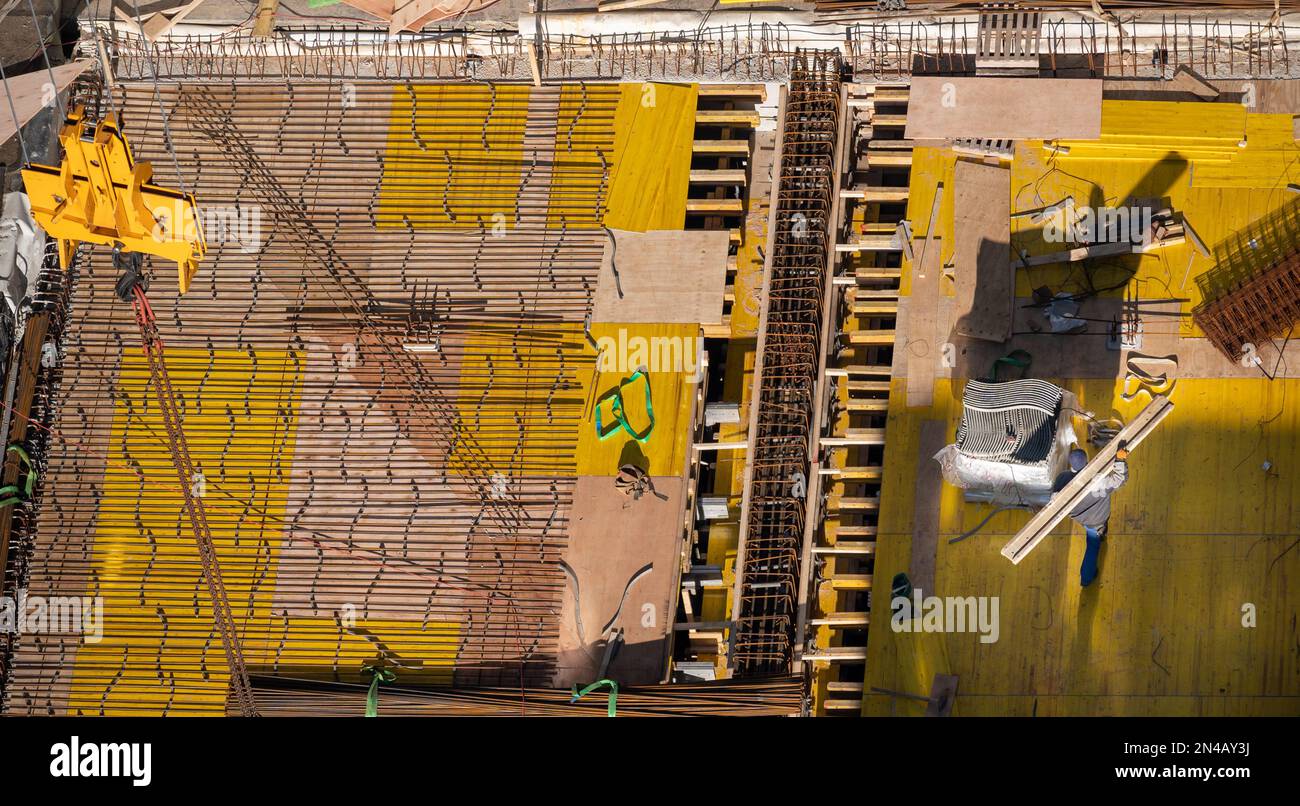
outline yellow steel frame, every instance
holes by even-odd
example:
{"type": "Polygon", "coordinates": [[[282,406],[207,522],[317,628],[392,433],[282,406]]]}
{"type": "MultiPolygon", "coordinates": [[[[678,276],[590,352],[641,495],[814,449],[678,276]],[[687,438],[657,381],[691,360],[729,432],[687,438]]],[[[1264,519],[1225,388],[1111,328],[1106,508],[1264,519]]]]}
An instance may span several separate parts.
{"type": "Polygon", "coordinates": [[[152,163],[135,161],[114,113],[109,115],[96,126],[92,139],[83,138],[85,110],[81,106],[67,116],[59,137],[65,154],[60,167],[32,164],[23,169],[24,182],[34,218],[47,234],[58,240],[61,266],[68,267],[78,242],[120,247],[124,251],[151,254],[177,262],[180,294],[187,291],[206,249],[194,195],[148,183],[152,177],[152,163]]]}

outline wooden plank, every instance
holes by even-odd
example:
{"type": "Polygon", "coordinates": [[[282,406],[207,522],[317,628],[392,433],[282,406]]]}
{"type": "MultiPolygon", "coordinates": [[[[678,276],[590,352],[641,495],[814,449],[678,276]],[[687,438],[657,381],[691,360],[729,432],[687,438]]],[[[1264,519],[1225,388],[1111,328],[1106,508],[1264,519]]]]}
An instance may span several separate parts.
{"type": "Polygon", "coordinates": [[[911,86],[905,135],[909,139],[944,140],[962,138],[1049,139],[1100,139],[1101,133],[1102,81],[1090,79],[1039,79],[993,77],[915,76],[911,86]]]}
{"type": "Polygon", "coordinates": [[[694,184],[729,184],[742,185],[746,183],[746,171],[742,169],[697,169],[689,171],[689,183],[694,184]]]}
{"type": "Polygon", "coordinates": [[[760,120],[758,112],[751,110],[701,110],[697,109],[695,115],[696,125],[724,125],[758,127],[760,120]]]}
{"type": "MultiPolygon", "coordinates": [[[[819,626],[864,626],[870,624],[870,614],[866,612],[832,612],[818,618],[811,619],[809,623],[819,626]]],[[[860,691],[862,684],[857,684],[860,691]]]]}
{"type": "Polygon", "coordinates": [[[256,11],[256,19],[253,30],[253,37],[258,38],[269,38],[273,32],[276,11],[278,10],[278,0],[258,0],[256,11]]]}
{"type": "Polygon", "coordinates": [[[895,343],[896,334],[895,330],[858,330],[847,333],[849,344],[855,346],[880,346],[891,345],[895,343]]]}
{"type": "Polygon", "coordinates": [[[839,541],[833,545],[827,546],[814,546],[812,553],[822,555],[873,555],[875,551],[875,543],[871,541],[839,541]]]}
{"type": "Polygon", "coordinates": [[[907,313],[907,355],[906,404],[910,407],[930,406],[933,400],[933,389],[941,353],[938,341],[937,313],[942,249],[941,239],[935,237],[923,239],[920,260],[913,264],[913,278],[907,313]]]}
{"type": "Polygon", "coordinates": [[[743,202],[739,199],[688,199],[686,203],[686,212],[698,214],[707,213],[728,213],[739,214],[743,212],[743,202]]]}
{"type": "Polygon", "coordinates": [[[906,186],[895,187],[889,186],[870,186],[859,190],[862,199],[868,202],[880,203],[903,202],[907,201],[910,193],[910,188],[906,186]]]}
{"type": "MultiPolygon", "coordinates": [[[[17,76],[10,76],[7,81],[8,89],[12,96],[13,106],[20,125],[25,125],[40,112],[46,102],[50,100],[45,88],[49,83],[49,75],[44,69],[17,76]]],[[[62,92],[77,76],[94,62],[88,59],[54,67],[54,79],[58,86],[58,91],[62,92]]],[[[14,121],[7,99],[0,103],[0,145],[15,135],[14,121]]]]}
{"type": "Polygon", "coordinates": [[[1173,404],[1165,396],[1155,396],[1147,406],[1117,434],[1115,438],[1096,453],[1085,467],[1032,518],[1001,550],[1002,555],[1017,565],[1080,503],[1092,481],[1110,470],[1120,441],[1127,441],[1130,450],[1139,444],[1173,411],[1173,404]]]}
{"type": "Polygon", "coordinates": [[[960,335],[1001,343],[1010,338],[1012,330],[1014,295],[1014,270],[1011,260],[1010,237],[1010,171],[1004,167],[958,160],[954,172],[954,259],[957,267],[956,284],[955,329],[960,335]]]}
{"type": "Polygon", "coordinates": [[[749,140],[744,140],[732,139],[728,140],[694,140],[692,146],[692,152],[696,154],[749,154],[749,140]]]}
{"type": "Polygon", "coordinates": [[[853,590],[870,590],[873,585],[873,575],[867,574],[843,574],[830,577],[831,588],[836,591],[853,590]]]}
{"type": "Polygon", "coordinates": [[[698,94],[703,97],[739,97],[756,99],[761,103],[766,102],[766,86],[762,84],[744,84],[726,83],[722,84],[702,83],[698,85],[698,94]]]}
{"type": "Polygon", "coordinates": [[[939,464],[931,458],[945,446],[946,422],[941,420],[925,420],[921,424],[917,464],[909,577],[915,590],[934,595],[938,540],[940,499],[942,491],[942,479],[939,464]]]}

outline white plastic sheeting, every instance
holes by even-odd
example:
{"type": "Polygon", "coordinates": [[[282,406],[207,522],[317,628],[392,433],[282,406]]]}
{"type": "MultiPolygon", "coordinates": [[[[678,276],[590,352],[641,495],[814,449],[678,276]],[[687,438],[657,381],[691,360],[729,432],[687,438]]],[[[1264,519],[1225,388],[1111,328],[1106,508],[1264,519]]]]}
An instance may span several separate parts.
{"type": "Polygon", "coordinates": [[[1037,508],[1045,505],[1052,496],[1054,481],[1068,469],[1068,453],[1077,440],[1073,425],[1072,411],[1080,411],[1077,396],[1063,389],[1062,408],[1054,440],[1045,461],[1029,464],[1002,462],[972,457],[962,453],[955,444],[947,445],[932,458],[939,463],[945,481],[966,491],[966,500],[991,502],[997,505],[1018,504],[1037,508]]]}

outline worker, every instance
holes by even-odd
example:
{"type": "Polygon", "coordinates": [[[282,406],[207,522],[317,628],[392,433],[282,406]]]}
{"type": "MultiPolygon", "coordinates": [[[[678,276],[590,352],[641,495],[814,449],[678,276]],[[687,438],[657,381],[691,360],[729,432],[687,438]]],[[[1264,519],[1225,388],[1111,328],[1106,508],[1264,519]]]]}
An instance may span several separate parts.
{"type": "MultiPolygon", "coordinates": [[[[1111,509],[1111,496],[1127,482],[1128,474],[1127,461],[1128,453],[1126,441],[1120,441],[1115,456],[1115,460],[1108,472],[1092,481],[1088,487],[1082,500],[1069,513],[1070,517],[1085,528],[1086,546],[1080,573],[1081,586],[1087,587],[1098,575],[1098,556],[1101,543],[1106,537],[1111,509]]],[[[1071,450],[1068,458],[1070,471],[1062,475],[1054,487],[1058,492],[1085,467],[1089,460],[1085,451],[1075,445],[1071,450]]]]}

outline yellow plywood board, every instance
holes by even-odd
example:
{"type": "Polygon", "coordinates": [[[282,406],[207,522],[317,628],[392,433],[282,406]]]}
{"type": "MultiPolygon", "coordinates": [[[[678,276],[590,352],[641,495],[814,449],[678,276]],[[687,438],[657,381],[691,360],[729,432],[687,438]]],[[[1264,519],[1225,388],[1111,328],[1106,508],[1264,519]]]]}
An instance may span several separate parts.
{"type": "Polygon", "coordinates": [[[1102,105],[1102,141],[1128,141],[1186,145],[1222,145],[1235,148],[1245,134],[1247,110],[1242,104],[1223,103],[1112,100],[1103,100],[1102,105]]]}
{"type": "Polygon", "coordinates": [[[637,231],[679,229],[684,226],[698,89],[696,85],[679,85],[656,83],[620,85],[621,93],[615,121],[614,164],[604,224],[610,228],[637,231]]]}
{"type": "MultiPolygon", "coordinates": [[[[1281,177],[1266,185],[1243,171],[1242,178],[1218,181],[1222,186],[1205,186],[1201,179],[1215,167],[1174,158],[1082,160],[1055,157],[1036,140],[1017,143],[1011,178],[1012,213],[1040,209],[1070,197],[1078,207],[1125,206],[1130,198],[1166,198],[1174,210],[1182,214],[1210,250],[1255,220],[1296,200],[1281,177]]],[[[1181,309],[1188,313],[1202,298],[1194,279],[1214,265],[1213,258],[1202,255],[1190,240],[1146,254],[1092,261],[1092,286],[1113,297],[1122,294],[1122,283],[1134,272],[1132,290],[1143,298],[1187,298],[1181,309]]],[[[947,150],[916,149],[908,215],[919,235],[928,219],[935,181],[950,182],[953,157],[947,150]]],[[[1057,290],[1076,292],[1088,288],[1084,265],[1077,262],[1017,270],[1017,297],[1030,297],[1034,288],[1045,285],[1057,290]]],[[[1062,251],[1062,243],[1046,241],[1046,224],[1024,216],[1012,219],[1013,254],[1039,255],[1062,251]]],[[[945,203],[937,230],[946,243],[951,239],[951,212],[945,203]]],[[[1200,335],[1189,317],[1179,323],[1181,335],[1200,335]]],[[[908,271],[903,272],[903,288],[908,291],[908,271]]]]}
{"type": "Polygon", "coordinates": [[[516,225],[516,205],[523,161],[523,141],[530,87],[516,85],[456,84],[426,84],[394,86],[376,224],[382,227],[405,227],[407,219],[416,228],[469,228],[516,225]]]}
{"type": "MultiPolygon", "coordinates": [[[[948,539],[976,526],[989,510],[963,501],[961,491],[945,484],[941,498],[936,587],[940,596],[998,596],[1000,627],[997,641],[983,644],[976,633],[900,633],[888,628],[890,612],[886,596],[874,602],[866,686],[925,695],[936,672],[961,676],[955,715],[1300,714],[1300,660],[1293,651],[1300,553],[1291,550],[1300,503],[1300,444],[1292,437],[1300,425],[1300,408],[1286,404],[1300,396],[1300,380],[1182,380],[1173,396],[1177,411],[1132,454],[1130,481],[1114,497],[1110,533],[1101,551],[1099,581],[1082,590],[1078,576],[1084,545],[1081,529],[1067,521],[1023,564],[1013,567],[998,550],[1027,521],[1029,513],[1009,511],[995,516],[978,535],[951,546],[948,539]],[[1255,627],[1243,626],[1243,606],[1253,606],[1255,627]]],[[[960,412],[961,384],[940,380],[932,407],[909,410],[903,403],[904,381],[893,382],[875,576],[883,580],[909,568],[920,429],[924,419],[943,418],[952,434],[960,412]]],[[[1132,417],[1144,402],[1123,403],[1117,381],[1064,382],[1090,411],[1132,417]]],[[[866,714],[921,714],[925,705],[868,692],[863,702],[866,714]]]]}
{"type": "MultiPolygon", "coordinates": [[[[631,462],[643,467],[653,476],[681,476],[691,435],[690,418],[700,343],[698,324],[629,324],[593,324],[591,334],[605,348],[601,360],[583,374],[583,392],[587,403],[577,439],[578,475],[616,475],[621,464],[631,462]],[[603,440],[597,435],[595,417],[598,401],[635,373],[639,366],[647,366],[655,426],[644,443],[619,430],[603,440]]],[[[624,387],[625,412],[632,428],[640,433],[649,422],[645,404],[645,377],[624,387]]],[[[612,421],[609,401],[600,404],[602,425],[608,429],[612,421]]]]}
{"type": "Polygon", "coordinates": [[[1300,149],[1295,145],[1293,116],[1284,114],[1250,114],[1247,119],[1246,147],[1238,149],[1237,154],[1225,164],[1198,166],[1192,183],[1199,188],[1243,188],[1274,189],[1285,188],[1288,183],[1300,181],[1300,149]]]}

